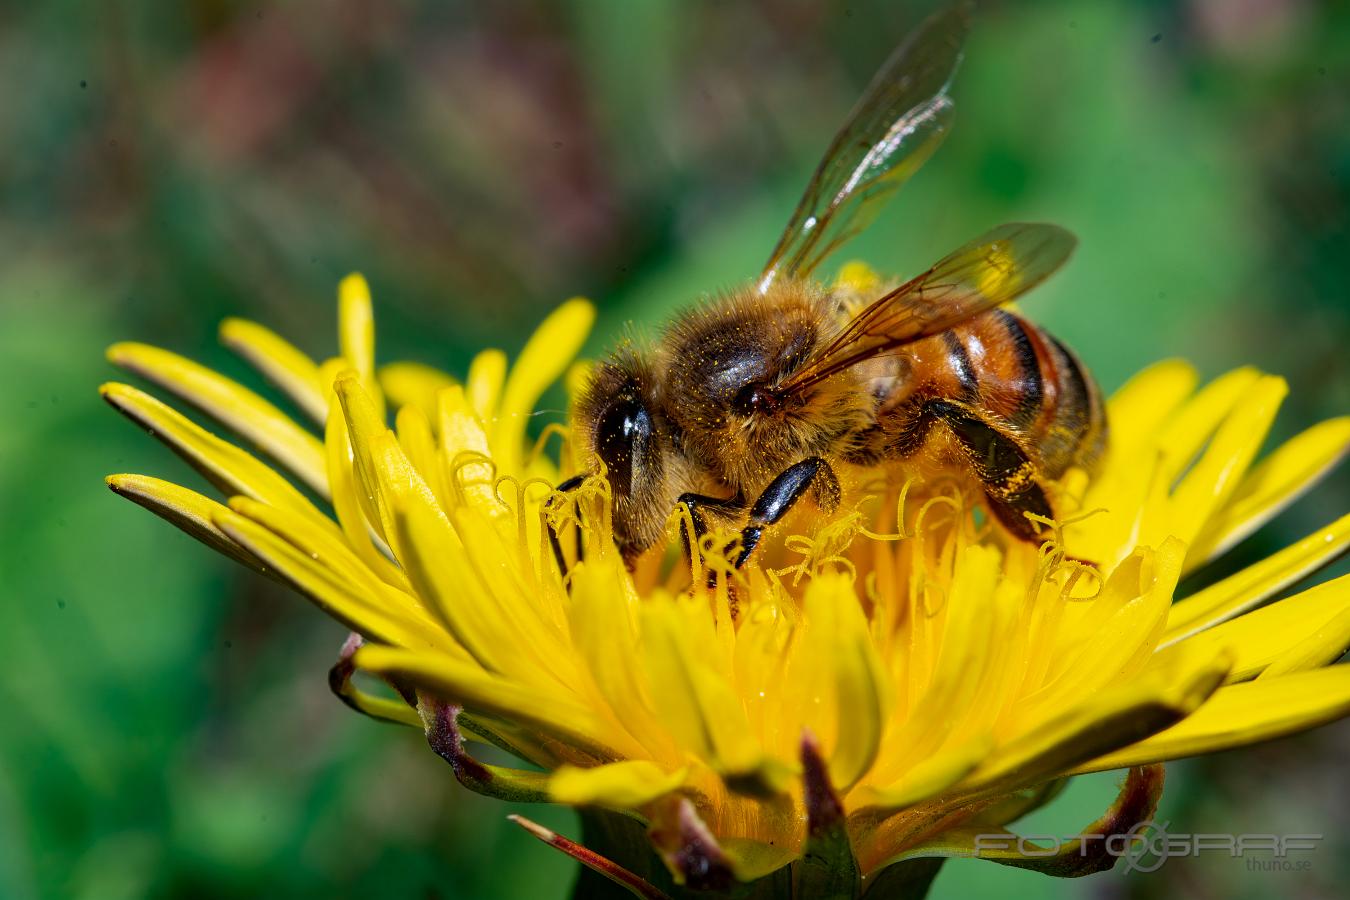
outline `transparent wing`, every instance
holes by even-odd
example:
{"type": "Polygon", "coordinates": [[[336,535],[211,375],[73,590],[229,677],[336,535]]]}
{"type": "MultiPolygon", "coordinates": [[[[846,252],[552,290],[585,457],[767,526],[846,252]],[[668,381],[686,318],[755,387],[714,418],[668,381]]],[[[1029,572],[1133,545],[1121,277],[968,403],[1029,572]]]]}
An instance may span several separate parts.
{"type": "Polygon", "coordinates": [[[964,4],[932,15],[892,53],[849,116],[825,154],[761,275],[758,287],[762,293],[779,277],[808,276],[832,251],[866,227],[875,216],[885,199],[916,172],[942,141],[950,127],[952,104],[946,92],[961,58],[961,47],[969,27],[969,5],[964,4]]]}
{"type": "Polygon", "coordinates": [[[1049,224],[1013,223],[1001,225],[961,247],[918,276],[878,299],[856,315],[838,336],[815,353],[777,391],[786,393],[806,387],[860,362],[949,329],[966,320],[1016,298],[1040,284],[1064,264],[1076,245],[1076,238],[1065,229],[1049,224]]]}

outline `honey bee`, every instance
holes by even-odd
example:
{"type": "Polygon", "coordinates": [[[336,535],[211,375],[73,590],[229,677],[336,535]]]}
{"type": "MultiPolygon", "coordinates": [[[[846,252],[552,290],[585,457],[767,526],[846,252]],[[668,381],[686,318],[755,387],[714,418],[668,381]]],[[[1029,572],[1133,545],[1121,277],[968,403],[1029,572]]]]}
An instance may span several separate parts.
{"type": "Polygon", "coordinates": [[[653,347],[622,346],[598,365],[575,413],[577,439],[602,462],[611,488],[615,541],[628,563],[661,539],[671,510],[685,503],[700,534],[710,516],[744,523],[736,566],[747,561],[764,532],[808,493],[825,512],[841,502],[839,466],[912,465],[978,482],[990,514],[1017,540],[1039,541],[1038,528],[1026,514],[1054,517],[1048,486],[1074,465],[1091,471],[1105,443],[1107,427],[1100,390],[1073,353],[1040,328],[1001,306],[1040,284],[1067,260],[1077,241],[1066,231],[1053,225],[1016,223],[996,227],[871,301],[811,280],[821,261],[868,224],[883,201],[931,155],[951,127],[950,87],[970,18],[960,7],[935,14],[892,53],[832,142],[757,281],[676,317],[653,347]]]}

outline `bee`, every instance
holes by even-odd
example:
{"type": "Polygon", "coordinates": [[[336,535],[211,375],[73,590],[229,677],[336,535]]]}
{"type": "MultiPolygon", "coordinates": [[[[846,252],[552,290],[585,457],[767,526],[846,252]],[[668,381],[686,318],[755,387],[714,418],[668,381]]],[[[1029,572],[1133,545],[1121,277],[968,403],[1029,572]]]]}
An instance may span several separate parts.
{"type": "Polygon", "coordinates": [[[676,317],[653,347],[621,346],[598,365],[575,411],[577,439],[603,463],[612,494],[615,541],[628,563],[661,539],[671,510],[684,503],[699,534],[710,516],[744,523],[735,565],[744,565],[766,531],[808,493],[827,512],[842,499],[837,467],[907,465],[975,480],[992,517],[1015,539],[1036,543],[1041,537],[1029,514],[1053,518],[1050,485],[1074,465],[1092,471],[1108,430],[1099,389],[1075,355],[1046,332],[1003,306],[1043,282],[1068,259],[1077,240],[1054,225],[1019,223],[997,226],[874,300],[822,286],[810,277],[824,259],[867,225],[882,203],[930,156],[949,131],[953,105],[948,93],[970,20],[965,8],[937,12],[891,54],[833,140],[757,281],[676,317]]]}

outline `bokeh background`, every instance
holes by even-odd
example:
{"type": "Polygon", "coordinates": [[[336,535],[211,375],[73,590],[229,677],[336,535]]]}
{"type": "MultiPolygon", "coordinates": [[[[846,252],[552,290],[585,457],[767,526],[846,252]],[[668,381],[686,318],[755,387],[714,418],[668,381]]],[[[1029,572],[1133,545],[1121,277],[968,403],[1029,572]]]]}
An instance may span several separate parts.
{"type": "MultiPolygon", "coordinates": [[[[756,273],[828,139],[876,67],[927,6],[902,2],[605,0],[444,4],[339,0],[150,3],[50,1],[0,9],[0,716],[0,898],[279,897],[554,898],[567,895],[572,866],[505,822],[506,806],[465,793],[417,735],[356,717],[330,697],[323,678],[344,635],[334,622],[108,493],[101,476],[127,470],[191,478],[179,463],[97,401],[107,343],[127,337],[156,342],[247,378],[214,339],[219,319],[238,314],[266,322],[320,358],[334,352],[334,286],[346,271],[362,269],[375,288],[381,358],[414,358],[461,372],[470,353],[488,344],[517,350],[534,322],[566,296],[586,294],[602,309],[594,350],[631,320],[653,324],[678,305],[756,273]]],[[[1149,361],[1184,354],[1210,376],[1244,362],[1286,375],[1292,387],[1277,437],[1350,409],[1350,6],[1306,0],[986,2],[956,87],[958,125],[943,149],[850,253],[895,274],[910,273],[998,220],[1044,219],[1070,226],[1083,240],[1072,266],[1025,305],[1084,356],[1109,388],[1149,361]]],[[[1309,873],[1252,872],[1226,856],[1172,861],[1154,876],[1113,874],[1068,884],[968,860],[947,865],[933,896],[1336,897],[1350,878],[1350,722],[1268,745],[1172,766],[1162,814],[1178,832],[1325,832],[1309,873]]],[[[1248,560],[1328,522],[1350,506],[1345,469],[1242,547],[1248,560]]],[[[1079,782],[1031,827],[1068,834],[1095,817],[1114,794],[1111,775],[1079,782]]],[[[575,835],[570,812],[531,808],[525,813],[575,835]]]]}

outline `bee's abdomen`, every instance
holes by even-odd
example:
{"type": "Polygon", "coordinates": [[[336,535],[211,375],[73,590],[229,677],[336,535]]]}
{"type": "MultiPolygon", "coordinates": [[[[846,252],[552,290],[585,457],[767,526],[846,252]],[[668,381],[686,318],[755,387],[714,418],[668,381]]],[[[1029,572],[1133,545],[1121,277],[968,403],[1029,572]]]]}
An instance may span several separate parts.
{"type": "Polygon", "coordinates": [[[1077,464],[1092,472],[1103,451],[1107,435],[1107,426],[1104,403],[1098,386],[1074,353],[1053,337],[1042,333],[1051,347],[1055,373],[1058,377],[1058,397],[1053,409],[1044,408],[1039,424],[1040,440],[1045,448],[1043,452],[1047,468],[1055,478],[1071,465],[1077,464]]]}
{"type": "Polygon", "coordinates": [[[1074,464],[1091,470],[1104,447],[1106,434],[1105,410],[1098,387],[1074,354],[1056,339],[1018,315],[999,308],[975,318],[940,336],[943,350],[942,392],[1010,425],[1023,436],[1045,475],[1056,479],[1074,464]]]}

